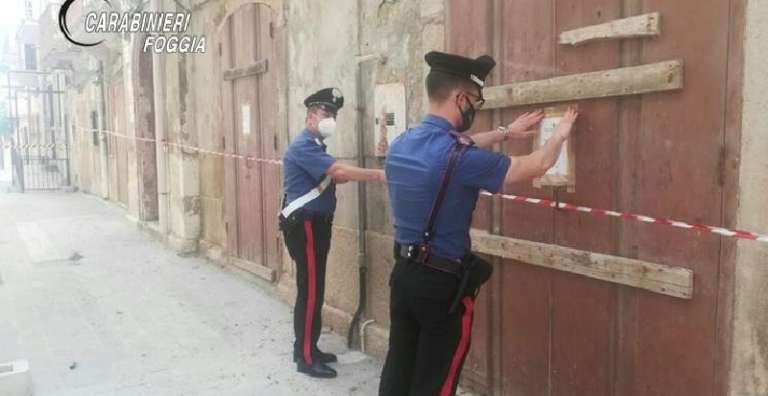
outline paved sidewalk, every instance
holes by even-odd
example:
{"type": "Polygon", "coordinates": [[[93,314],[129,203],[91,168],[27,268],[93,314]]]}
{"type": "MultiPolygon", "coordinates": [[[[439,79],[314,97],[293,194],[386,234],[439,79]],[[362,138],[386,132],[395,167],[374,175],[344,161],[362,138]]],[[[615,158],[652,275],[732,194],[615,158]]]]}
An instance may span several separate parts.
{"type": "Polygon", "coordinates": [[[381,365],[358,352],[345,352],[343,338],[324,333],[321,344],[324,349],[340,354],[339,379],[317,380],[296,373],[290,352],[292,334],[291,307],[279,301],[268,288],[243,279],[226,270],[199,258],[182,258],[138,230],[124,218],[124,211],[95,197],[82,194],[50,193],[0,193],[0,363],[27,358],[37,395],[376,395],[381,365]]]}

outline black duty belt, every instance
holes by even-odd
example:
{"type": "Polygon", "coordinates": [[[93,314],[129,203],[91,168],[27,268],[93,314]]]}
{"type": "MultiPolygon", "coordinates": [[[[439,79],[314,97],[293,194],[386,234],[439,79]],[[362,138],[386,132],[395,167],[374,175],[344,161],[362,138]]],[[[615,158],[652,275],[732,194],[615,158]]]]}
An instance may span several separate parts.
{"type": "Polygon", "coordinates": [[[430,254],[425,254],[422,245],[410,244],[402,245],[404,244],[395,243],[394,253],[396,257],[407,259],[411,261],[439,271],[461,276],[462,270],[462,264],[461,260],[444,258],[430,254]]]}
{"type": "Polygon", "coordinates": [[[279,217],[281,223],[286,222],[301,222],[305,220],[309,220],[321,222],[326,223],[332,223],[334,216],[332,213],[315,213],[311,212],[301,209],[295,211],[287,218],[283,218],[282,213],[279,217]]]}

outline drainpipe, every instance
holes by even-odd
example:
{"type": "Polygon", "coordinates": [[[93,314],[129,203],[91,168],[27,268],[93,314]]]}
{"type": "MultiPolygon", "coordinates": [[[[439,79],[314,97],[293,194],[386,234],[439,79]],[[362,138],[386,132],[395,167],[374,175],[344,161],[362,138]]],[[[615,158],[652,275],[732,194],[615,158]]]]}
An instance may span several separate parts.
{"type": "MultiPolygon", "coordinates": [[[[367,253],[366,239],[367,217],[366,183],[361,181],[358,185],[358,231],[357,235],[358,245],[358,257],[359,285],[358,307],[350,324],[347,337],[348,347],[352,347],[354,332],[364,312],[367,298],[367,265],[366,261],[367,253]]],[[[374,61],[382,62],[383,58],[378,54],[356,56],[357,66],[356,79],[357,120],[356,124],[357,134],[357,165],[362,168],[366,167],[365,154],[365,134],[364,130],[366,117],[365,94],[363,87],[363,69],[365,62],[374,61]]],[[[363,0],[357,0],[358,31],[357,32],[358,54],[362,54],[362,16],[363,0]]]]}
{"type": "MultiPolygon", "coordinates": [[[[358,182],[358,228],[357,232],[358,248],[358,257],[359,287],[358,306],[349,327],[347,336],[348,348],[352,347],[354,331],[358,324],[365,308],[367,291],[366,238],[365,232],[367,224],[366,182],[358,182]]],[[[358,59],[356,74],[356,82],[357,120],[356,124],[357,136],[357,166],[365,168],[364,124],[365,110],[365,99],[362,84],[362,73],[363,61],[358,59]]],[[[357,36],[358,54],[362,53],[362,24],[361,20],[363,1],[357,0],[357,36]]]]}
{"type": "MultiPolygon", "coordinates": [[[[161,65],[162,57],[153,50],[152,57],[153,93],[154,107],[153,111],[154,115],[155,139],[157,178],[158,202],[158,220],[160,232],[164,239],[168,234],[169,228],[169,198],[167,176],[167,172],[168,168],[166,147],[164,143],[167,140],[165,126],[165,82],[164,69],[161,65]]],[[[152,0],[152,10],[156,12],[161,12],[161,0],[152,0]]]]}
{"type": "Polygon", "coordinates": [[[370,319],[366,321],[361,324],[360,329],[360,333],[361,353],[365,353],[366,349],[365,336],[367,327],[372,324],[376,322],[374,321],[376,320],[370,319]]]}
{"type": "MultiPolygon", "coordinates": [[[[351,348],[354,334],[354,330],[357,326],[363,313],[366,302],[367,289],[366,240],[367,215],[366,182],[358,182],[358,225],[357,233],[358,247],[358,252],[357,256],[359,276],[359,287],[358,306],[348,330],[348,347],[351,348]]],[[[359,62],[356,73],[357,120],[356,124],[357,134],[357,165],[362,168],[365,168],[364,135],[364,119],[365,115],[364,96],[362,86],[362,63],[359,62]]]]}

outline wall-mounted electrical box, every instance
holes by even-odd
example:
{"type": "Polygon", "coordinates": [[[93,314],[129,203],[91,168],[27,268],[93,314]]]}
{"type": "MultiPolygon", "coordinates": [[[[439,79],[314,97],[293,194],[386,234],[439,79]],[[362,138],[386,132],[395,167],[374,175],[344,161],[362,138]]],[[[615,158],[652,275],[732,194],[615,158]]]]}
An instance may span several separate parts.
{"type": "Polygon", "coordinates": [[[389,144],[406,129],[406,107],[405,88],[403,83],[394,83],[392,84],[380,84],[375,87],[374,96],[375,137],[374,141],[375,147],[375,155],[381,157],[386,156],[386,152],[389,144]]]}

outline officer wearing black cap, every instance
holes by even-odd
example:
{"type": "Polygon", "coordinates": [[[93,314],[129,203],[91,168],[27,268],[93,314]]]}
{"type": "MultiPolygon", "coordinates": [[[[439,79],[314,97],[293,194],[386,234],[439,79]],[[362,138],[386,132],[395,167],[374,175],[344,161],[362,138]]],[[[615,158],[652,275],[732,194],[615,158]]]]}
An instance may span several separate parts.
{"type": "Polygon", "coordinates": [[[395,226],[395,265],[390,278],[390,335],[389,348],[380,384],[380,395],[454,395],[470,343],[474,301],[480,287],[490,276],[492,268],[489,264],[471,253],[469,230],[479,191],[500,192],[505,184],[529,180],[546,173],[555,163],[577,117],[575,109],[569,109],[550,140],[538,150],[528,155],[512,157],[482,149],[511,138],[526,138],[534,133],[533,128],[544,117],[541,111],[525,113],[512,123],[489,132],[469,133],[476,113],[484,103],[482,90],[495,62],[490,56],[472,58],[431,51],[425,58],[430,67],[426,82],[430,105],[429,114],[394,140],[389,149],[385,167],[395,226]]]}
{"type": "Polygon", "coordinates": [[[284,156],[284,203],[279,219],[287,248],[296,265],[297,296],[294,311],[294,322],[295,340],[293,348],[293,356],[298,371],[314,377],[331,378],[336,376],[336,371],[327,365],[338,360],[334,354],[321,352],[317,346],[321,328],[321,314],[324,298],[326,261],[330,246],[333,215],[336,207],[335,185],[351,181],[385,181],[383,170],[364,169],[341,163],[327,153],[325,141],[335,133],[337,114],[344,104],[344,97],[337,88],[325,88],[307,97],[304,103],[307,108],[305,127],[291,143],[284,156]]]}

